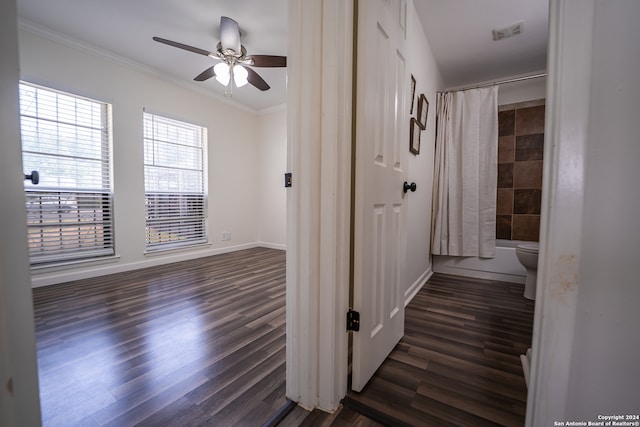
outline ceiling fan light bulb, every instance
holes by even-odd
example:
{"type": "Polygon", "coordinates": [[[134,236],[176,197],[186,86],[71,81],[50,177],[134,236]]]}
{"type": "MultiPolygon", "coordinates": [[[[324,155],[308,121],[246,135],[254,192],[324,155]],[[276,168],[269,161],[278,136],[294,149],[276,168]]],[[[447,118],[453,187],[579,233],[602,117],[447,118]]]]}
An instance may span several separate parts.
{"type": "Polygon", "coordinates": [[[214,66],[214,70],[217,81],[224,86],[227,86],[230,80],[230,70],[229,66],[225,63],[221,62],[214,66]]]}
{"type": "Polygon", "coordinates": [[[248,72],[243,66],[239,65],[235,65],[233,68],[234,84],[235,82],[236,87],[241,87],[247,84],[248,82],[248,72]]]}

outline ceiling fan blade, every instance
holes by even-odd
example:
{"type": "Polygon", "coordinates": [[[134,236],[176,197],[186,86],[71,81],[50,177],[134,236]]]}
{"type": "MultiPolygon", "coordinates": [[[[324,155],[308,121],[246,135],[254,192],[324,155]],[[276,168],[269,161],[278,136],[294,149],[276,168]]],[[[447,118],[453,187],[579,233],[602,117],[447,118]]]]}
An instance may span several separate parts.
{"type": "Polygon", "coordinates": [[[195,81],[204,81],[210,79],[210,78],[215,76],[214,66],[213,68],[213,66],[204,70],[204,71],[194,78],[195,81]]]}
{"type": "Polygon", "coordinates": [[[247,67],[243,67],[247,70],[248,74],[247,80],[251,84],[263,92],[271,88],[262,77],[252,69],[247,67]]]}
{"type": "Polygon", "coordinates": [[[216,55],[211,52],[195,47],[176,42],[158,37],[153,37],[153,40],[162,43],[175,47],[189,51],[195,53],[206,56],[216,57],[216,55]]]}
{"type": "Polygon", "coordinates": [[[252,55],[246,59],[250,60],[249,61],[249,65],[260,67],[286,67],[287,63],[287,59],[286,56],[260,55],[252,55]]]}
{"type": "Polygon", "coordinates": [[[241,53],[240,33],[238,23],[234,20],[228,17],[222,16],[220,23],[220,42],[224,50],[232,50],[236,53],[241,53]]]}

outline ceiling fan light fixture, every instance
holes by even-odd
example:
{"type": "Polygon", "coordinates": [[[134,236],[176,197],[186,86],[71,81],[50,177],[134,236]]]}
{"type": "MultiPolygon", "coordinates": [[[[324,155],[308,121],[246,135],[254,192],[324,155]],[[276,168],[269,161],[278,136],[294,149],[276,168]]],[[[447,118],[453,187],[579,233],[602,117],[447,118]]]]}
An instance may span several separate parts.
{"type": "Polygon", "coordinates": [[[233,72],[234,82],[237,88],[244,86],[248,83],[248,72],[243,66],[239,65],[235,65],[233,68],[233,72]]]}
{"type": "Polygon", "coordinates": [[[195,81],[202,82],[214,77],[221,84],[225,87],[225,96],[231,96],[233,86],[242,87],[248,83],[263,92],[270,89],[269,84],[252,68],[246,67],[265,67],[270,68],[287,66],[286,56],[266,55],[255,55],[247,56],[247,51],[240,41],[240,31],[237,21],[222,15],[220,23],[220,40],[217,45],[217,50],[213,52],[155,36],[151,38],[158,42],[217,60],[221,62],[206,69],[194,78],[195,81]]]}
{"type": "Polygon", "coordinates": [[[214,66],[215,76],[217,81],[224,86],[227,86],[230,80],[230,69],[228,65],[224,62],[220,62],[214,66]]]}

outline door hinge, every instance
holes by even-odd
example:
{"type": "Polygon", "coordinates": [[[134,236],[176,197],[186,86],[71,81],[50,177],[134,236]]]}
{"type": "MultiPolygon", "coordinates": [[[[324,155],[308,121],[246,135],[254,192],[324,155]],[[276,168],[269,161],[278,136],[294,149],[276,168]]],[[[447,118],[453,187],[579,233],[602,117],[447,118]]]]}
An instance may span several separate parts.
{"type": "Polygon", "coordinates": [[[359,331],[360,327],[360,313],[350,308],[347,314],[347,331],[359,331]]]}
{"type": "Polygon", "coordinates": [[[288,188],[292,186],[292,173],[285,173],[284,178],[285,188],[288,188]]]}

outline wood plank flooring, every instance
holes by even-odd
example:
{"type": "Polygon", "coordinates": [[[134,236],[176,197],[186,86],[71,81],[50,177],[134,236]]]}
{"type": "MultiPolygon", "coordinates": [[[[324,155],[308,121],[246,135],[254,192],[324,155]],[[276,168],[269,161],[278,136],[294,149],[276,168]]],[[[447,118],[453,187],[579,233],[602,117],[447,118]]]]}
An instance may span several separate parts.
{"type": "MultiPolygon", "coordinates": [[[[366,405],[388,418],[384,425],[399,426],[479,426],[523,426],[526,407],[526,388],[519,357],[530,346],[533,320],[534,303],[522,297],[523,285],[477,279],[471,279],[435,274],[406,308],[405,335],[361,393],[350,392],[344,403],[352,418],[356,405],[366,405]]],[[[311,426],[343,426],[340,416],[323,414],[316,410],[306,417],[302,414],[294,414],[296,425],[311,426]]],[[[361,415],[354,423],[363,426],[381,425],[361,415]]]]}
{"type": "Polygon", "coordinates": [[[285,402],[285,252],[271,249],[256,248],[196,260],[35,289],[33,293],[43,422],[44,426],[196,426],[205,425],[228,426],[236,425],[259,426],[285,402]]]}
{"type": "MultiPolygon", "coordinates": [[[[261,426],[285,401],[285,252],[258,248],[186,262],[35,289],[34,301],[43,422],[45,426],[205,426],[261,426]]],[[[527,393],[518,356],[530,346],[534,304],[522,297],[523,285],[462,278],[435,274],[406,309],[405,335],[362,393],[350,393],[343,409],[331,415],[316,411],[309,413],[297,407],[280,426],[350,426],[377,427],[383,425],[440,426],[523,426],[527,393]],[[358,413],[357,404],[372,407],[388,417],[383,424],[358,413]]]]}

